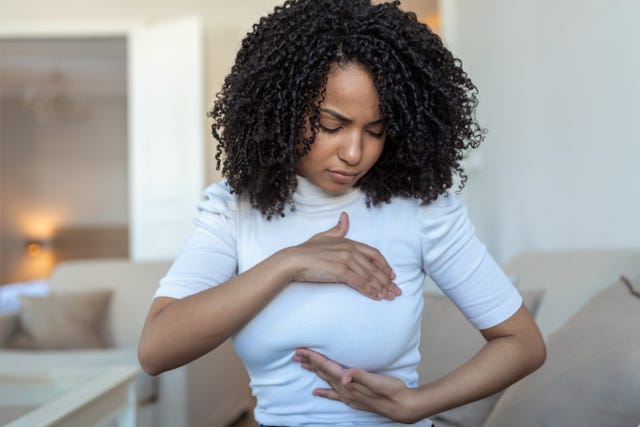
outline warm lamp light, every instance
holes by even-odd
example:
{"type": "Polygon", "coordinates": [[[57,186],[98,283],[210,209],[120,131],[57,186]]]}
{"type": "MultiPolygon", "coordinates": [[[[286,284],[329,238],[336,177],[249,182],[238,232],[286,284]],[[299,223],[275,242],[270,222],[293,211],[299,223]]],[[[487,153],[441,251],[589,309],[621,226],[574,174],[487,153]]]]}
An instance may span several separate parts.
{"type": "Polygon", "coordinates": [[[27,234],[28,237],[23,240],[23,254],[21,260],[16,268],[16,275],[20,277],[20,281],[30,280],[38,278],[49,277],[56,262],[53,238],[40,235],[27,234]]]}
{"type": "Polygon", "coordinates": [[[45,248],[46,244],[43,240],[28,240],[26,243],[26,248],[27,254],[31,257],[36,257],[42,254],[45,248]]]}

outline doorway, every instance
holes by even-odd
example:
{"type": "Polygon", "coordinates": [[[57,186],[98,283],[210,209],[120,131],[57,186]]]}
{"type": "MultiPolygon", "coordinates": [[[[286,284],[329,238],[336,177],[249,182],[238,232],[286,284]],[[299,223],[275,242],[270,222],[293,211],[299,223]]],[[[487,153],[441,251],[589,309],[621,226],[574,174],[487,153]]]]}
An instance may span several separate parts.
{"type": "Polygon", "coordinates": [[[56,262],[65,257],[74,257],[73,250],[85,255],[128,256],[127,230],[129,221],[127,123],[127,41],[125,37],[101,38],[0,39],[0,284],[24,281],[48,276],[56,262]],[[53,250],[54,243],[62,237],[64,243],[57,252],[53,250]],[[109,235],[112,242],[105,247],[103,239],[109,235]],[[125,237],[114,240],[116,235],[125,237]]]}

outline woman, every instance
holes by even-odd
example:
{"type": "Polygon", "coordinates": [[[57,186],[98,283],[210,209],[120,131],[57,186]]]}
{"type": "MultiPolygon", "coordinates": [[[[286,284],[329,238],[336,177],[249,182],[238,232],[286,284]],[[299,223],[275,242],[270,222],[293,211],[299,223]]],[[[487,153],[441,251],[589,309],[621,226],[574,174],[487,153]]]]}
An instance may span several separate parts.
{"type": "Polygon", "coordinates": [[[256,24],[244,41],[211,113],[214,137],[219,141],[217,160],[227,181],[208,187],[188,243],[160,285],[146,321],[138,349],[143,369],[153,375],[188,363],[232,337],[237,352],[246,365],[257,402],[255,417],[261,424],[271,426],[323,426],[334,425],[391,426],[401,422],[427,426],[429,416],[497,392],[540,366],[545,358],[544,342],[521,297],[475,236],[463,204],[449,191],[456,173],[466,180],[459,162],[465,150],[479,145],[483,135],[474,118],[476,90],[459,63],[428,28],[393,3],[372,5],[366,0],[290,0],[256,24]],[[488,340],[486,344],[470,361],[438,381],[418,387],[417,368],[424,275],[428,274],[488,340]]]}

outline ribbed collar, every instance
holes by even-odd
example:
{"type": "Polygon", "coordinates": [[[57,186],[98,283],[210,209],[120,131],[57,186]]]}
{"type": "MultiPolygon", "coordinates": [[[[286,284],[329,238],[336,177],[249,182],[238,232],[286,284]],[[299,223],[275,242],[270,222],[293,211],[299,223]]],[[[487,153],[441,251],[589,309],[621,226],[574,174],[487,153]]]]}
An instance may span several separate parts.
{"type": "Polygon", "coordinates": [[[315,212],[319,213],[329,211],[334,211],[347,206],[354,201],[362,196],[362,192],[356,188],[351,188],[345,192],[336,194],[327,192],[309,181],[309,180],[301,176],[297,177],[298,182],[296,190],[293,195],[293,200],[295,204],[296,210],[308,212],[315,212]]]}

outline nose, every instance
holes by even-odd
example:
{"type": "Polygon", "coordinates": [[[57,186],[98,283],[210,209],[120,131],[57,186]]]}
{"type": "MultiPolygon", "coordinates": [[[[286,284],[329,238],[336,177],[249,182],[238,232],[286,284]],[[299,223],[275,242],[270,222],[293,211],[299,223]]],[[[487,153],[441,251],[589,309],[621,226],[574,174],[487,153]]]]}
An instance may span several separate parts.
{"type": "Polygon", "coordinates": [[[353,166],[357,165],[360,161],[362,156],[362,136],[360,132],[352,132],[347,135],[345,135],[345,139],[342,141],[338,151],[338,157],[343,161],[349,165],[353,166]]]}

